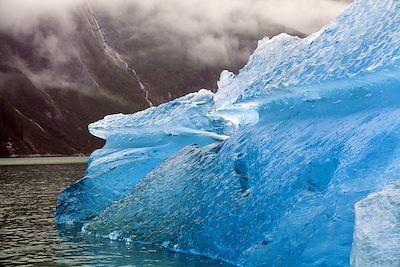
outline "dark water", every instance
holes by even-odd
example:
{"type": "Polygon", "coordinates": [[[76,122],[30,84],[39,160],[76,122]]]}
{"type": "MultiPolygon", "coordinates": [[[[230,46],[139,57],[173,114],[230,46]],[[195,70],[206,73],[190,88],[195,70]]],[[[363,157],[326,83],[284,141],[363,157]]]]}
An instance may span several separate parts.
{"type": "Polygon", "coordinates": [[[224,263],[213,261],[206,258],[174,253],[159,248],[86,237],[80,234],[80,226],[74,225],[62,228],[57,228],[53,217],[58,193],[78,178],[83,176],[86,165],[37,165],[35,166],[0,166],[0,266],[14,266],[18,265],[31,266],[197,266],[231,266],[224,263]]]}

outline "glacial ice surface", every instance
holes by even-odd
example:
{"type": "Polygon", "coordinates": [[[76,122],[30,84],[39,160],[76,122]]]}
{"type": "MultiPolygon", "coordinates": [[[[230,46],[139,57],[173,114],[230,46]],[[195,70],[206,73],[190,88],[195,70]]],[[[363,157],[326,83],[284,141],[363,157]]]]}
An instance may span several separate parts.
{"type": "MultiPolygon", "coordinates": [[[[241,266],[349,266],[355,225],[355,204],[375,192],[382,190],[387,182],[400,179],[400,0],[358,0],[341,16],[319,32],[305,39],[301,39],[283,34],[275,38],[262,40],[246,66],[236,75],[223,71],[217,93],[203,91],[133,115],[112,115],[90,126],[91,133],[107,140],[105,147],[92,155],[87,176],[61,194],[56,218],[59,222],[74,221],[88,221],[82,229],[85,233],[114,239],[153,243],[181,252],[205,255],[241,266]]],[[[352,251],[355,256],[359,242],[356,238],[352,251]]],[[[379,241],[375,246],[380,250],[379,241]]]]}
{"type": "Polygon", "coordinates": [[[388,184],[382,192],[374,193],[356,204],[355,210],[356,218],[352,256],[352,265],[362,267],[384,266],[399,267],[400,259],[400,181],[396,181],[388,184]]]}
{"type": "Polygon", "coordinates": [[[118,200],[134,187],[145,175],[164,161],[186,146],[194,144],[201,146],[226,139],[228,134],[231,134],[229,124],[219,117],[205,116],[207,112],[213,105],[213,93],[203,90],[198,93],[191,94],[156,108],[152,108],[132,115],[119,114],[105,117],[102,121],[91,124],[88,129],[92,134],[106,140],[106,145],[100,150],[93,153],[90,158],[88,169],[84,178],[69,187],[60,195],[56,213],[56,220],[60,223],[84,222],[95,216],[114,201],[118,200]]]}

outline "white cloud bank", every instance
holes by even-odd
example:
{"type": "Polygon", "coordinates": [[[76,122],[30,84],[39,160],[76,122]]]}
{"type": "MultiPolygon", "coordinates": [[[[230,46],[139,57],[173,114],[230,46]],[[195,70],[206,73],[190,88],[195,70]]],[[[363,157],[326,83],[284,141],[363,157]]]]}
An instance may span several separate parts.
{"type": "MultiPolygon", "coordinates": [[[[43,20],[49,19],[60,26],[63,33],[76,27],[73,17],[73,12],[88,3],[98,11],[103,12],[125,27],[130,27],[129,32],[134,35],[127,37],[133,40],[147,38],[154,39],[160,45],[159,49],[172,48],[202,63],[213,64],[220,62],[227,64],[232,63],[231,58],[242,60],[249,55],[249,51],[244,51],[241,45],[241,37],[273,32],[275,27],[286,27],[307,34],[317,31],[340,13],[349,5],[349,1],[319,0],[0,0],[0,30],[16,33],[28,33],[34,31],[43,20]]],[[[62,55],[62,49],[58,49],[63,42],[52,36],[44,36],[46,42],[40,42],[50,48],[47,52],[54,55],[62,55]]]]}

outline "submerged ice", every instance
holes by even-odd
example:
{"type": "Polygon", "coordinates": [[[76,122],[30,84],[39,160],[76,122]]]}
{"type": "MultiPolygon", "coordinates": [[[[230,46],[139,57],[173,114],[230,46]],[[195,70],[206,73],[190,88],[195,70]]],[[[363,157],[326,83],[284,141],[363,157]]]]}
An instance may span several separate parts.
{"type": "Polygon", "coordinates": [[[399,266],[398,222],[398,203],[384,200],[386,193],[374,193],[382,190],[394,192],[393,181],[400,179],[400,2],[396,0],[359,0],[341,16],[321,31],[305,39],[285,35],[262,40],[246,66],[236,76],[226,71],[222,72],[217,94],[204,90],[133,115],[113,115],[89,126],[91,133],[106,140],[106,146],[92,155],[86,177],[69,187],[60,195],[56,218],[58,222],[86,222],[82,230],[88,234],[122,240],[154,243],[176,251],[204,255],[242,266],[349,266],[376,266],[376,262],[391,266],[399,266]],[[393,242],[386,245],[380,236],[393,242]],[[385,220],[379,220],[380,214],[386,214],[385,220]]]}

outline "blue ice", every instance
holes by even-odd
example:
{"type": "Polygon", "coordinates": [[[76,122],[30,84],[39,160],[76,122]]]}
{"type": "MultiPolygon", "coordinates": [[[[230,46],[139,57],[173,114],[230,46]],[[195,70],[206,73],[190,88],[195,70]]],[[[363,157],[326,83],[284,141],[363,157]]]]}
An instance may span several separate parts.
{"type": "MultiPolygon", "coordinates": [[[[328,26],[307,38],[301,39],[283,34],[275,38],[262,40],[246,66],[236,75],[226,71],[222,72],[217,94],[205,90],[133,115],[112,115],[88,127],[93,134],[107,140],[105,147],[92,155],[87,176],[61,194],[56,217],[59,222],[84,221],[83,233],[114,239],[158,244],[175,251],[202,255],[226,261],[239,266],[349,266],[351,251],[356,255],[358,246],[355,229],[355,203],[362,203],[371,195],[400,178],[400,0],[359,0],[328,26]]],[[[367,266],[358,264],[352,259],[353,266],[367,266]]],[[[366,228],[368,222],[359,225],[366,228]]]]}

